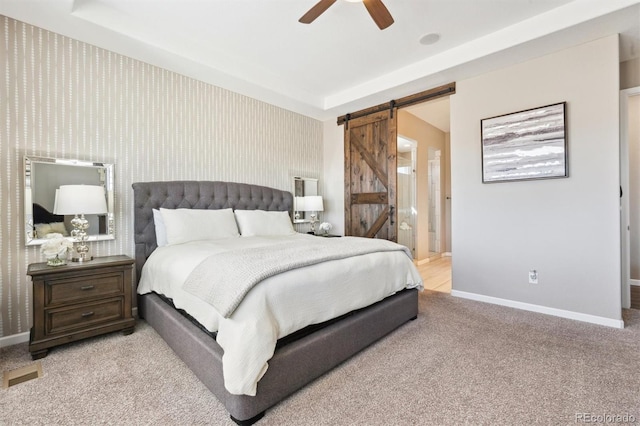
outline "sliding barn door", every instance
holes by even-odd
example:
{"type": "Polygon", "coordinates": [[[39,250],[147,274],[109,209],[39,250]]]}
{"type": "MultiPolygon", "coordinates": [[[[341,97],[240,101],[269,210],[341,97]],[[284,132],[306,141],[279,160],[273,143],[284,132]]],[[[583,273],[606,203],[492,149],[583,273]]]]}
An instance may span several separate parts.
{"type": "Polygon", "coordinates": [[[395,110],[387,110],[348,121],[345,125],[345,235],[379,238],[397,242],[396,219],[396,194],[397,152],[396,119],[397,115],[395,110]]]}

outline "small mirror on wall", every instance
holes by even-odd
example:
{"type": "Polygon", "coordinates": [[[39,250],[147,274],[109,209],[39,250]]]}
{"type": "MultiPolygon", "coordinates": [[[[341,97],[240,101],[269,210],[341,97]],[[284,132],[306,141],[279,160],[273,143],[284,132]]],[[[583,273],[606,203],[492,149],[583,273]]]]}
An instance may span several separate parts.
{"type": "Polygon", "coordinates": [[[89,221],[88,236],[88,241],[115,239],[114,202],[114,164],[67,159],[24,156],[24,192],[25,212],[24,217],[25,241],[26,245],[39,245],[43,243],[48,233],[59,233],[65,236],[70,236],[73,228],[70,223],[74,216],[55,214],[56,191],[63,185],[91,185],[104,187],[107,209],[107,214],[88,214],[85,218],[89,221]]]}
{"type": "Polygon", "coordinates": [[[294,211],[294,223],[309,223],[311,218],[310,217],[311,212],[305,210],[304,204],[304,197],[314,196],[318,195],[318,179],[305,177],[293,177],[294,211]]]}

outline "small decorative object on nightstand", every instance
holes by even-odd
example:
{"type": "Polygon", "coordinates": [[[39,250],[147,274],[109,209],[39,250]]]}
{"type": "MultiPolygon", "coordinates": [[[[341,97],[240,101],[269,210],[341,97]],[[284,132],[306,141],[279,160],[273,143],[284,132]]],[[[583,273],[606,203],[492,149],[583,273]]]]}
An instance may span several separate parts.
{"type": "Polygon", "coordinates": [[[328,235],[330,230],[332,229],[332,225],[330,223],[326,222],[322,222],[319,226],[319,230],[322,235],[328,235]]]}
{"type": "Polygon", "coordinates": [[[134,260],[126,256],[95,257],[92,262],[82,263],[71,263],[62,266],[52,267],[44,263],[30,264],[27,271],[33,282],[33,324],[30,337],[29,348],[33,359],[41,358],[47,355],[49,348],[63,344],[106,333],[122,330],[124,334],[132,333],[136,322],[132,315],[132,267],[134,260]]]}
{"type": "Polygon", "coordinates": [[[66,238],[60,233],[50,233],[46,235],[46,240],[41,246],[41,252],[47,260],[47,266],[61,266],[66,264],[67,257],[70,250],[73,249],[73,242],[66,238]]]}

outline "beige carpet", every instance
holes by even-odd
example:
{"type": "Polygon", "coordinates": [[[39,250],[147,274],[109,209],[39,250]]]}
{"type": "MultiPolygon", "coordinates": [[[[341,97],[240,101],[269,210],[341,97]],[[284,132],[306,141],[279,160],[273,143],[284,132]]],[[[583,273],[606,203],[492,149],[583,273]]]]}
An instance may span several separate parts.
{"type": "MultiPolygon", "coordinates": [[[[547,425],[576,424],[576,416],[633,416],[640,424],[640,311],[625,311],[628,328],[619,330],[455,298],[444,293],[424,292],[421,296],[419,317],[269,410],[259,425],[446,425],[469,424],[498,425],[543,424],[547,425]]],[[[44,377],[0,390],[0,425],[173,424],[177,425],[232,424],[223,408],[145,322],[139,321],[134,334],[127,336],[117,333],[54,349],[42,361],[44,377]]],[[[26,344],[0,349],[0,372],[31,364],[26,344]]]]}

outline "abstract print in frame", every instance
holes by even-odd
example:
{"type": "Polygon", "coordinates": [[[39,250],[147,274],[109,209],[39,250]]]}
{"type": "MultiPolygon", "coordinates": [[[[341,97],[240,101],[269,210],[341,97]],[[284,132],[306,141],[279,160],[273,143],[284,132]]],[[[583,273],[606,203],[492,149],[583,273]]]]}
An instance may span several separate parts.
{"type": "Polygon", "coordinates": [[[481,120],[482,144],[482,169],[483,183],[536,179],[568,177],[567,162],[567,144],[565,118],[566,102],[555,104],[494,117],[481,120]]]}

